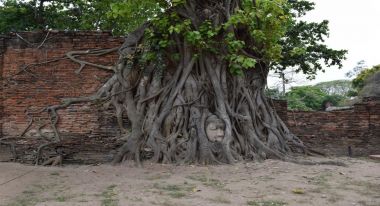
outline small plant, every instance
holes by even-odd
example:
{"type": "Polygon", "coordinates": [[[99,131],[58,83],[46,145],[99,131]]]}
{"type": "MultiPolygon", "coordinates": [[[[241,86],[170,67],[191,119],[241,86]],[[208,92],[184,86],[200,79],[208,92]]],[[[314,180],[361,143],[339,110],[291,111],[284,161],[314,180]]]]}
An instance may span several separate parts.
{"type": "Polygon", "coordinates": [[[65,202],[66,201],[66,197],[62,196],[60,196],[56,198],[56,201],[61,202],[65,202]]]}
{"type": "Polygon", "coordinates": [[[209,200],[211,200],[211,201],[221,204],[230,204],[231,202],[231,201],[222,196],[218,196],[209,200]]]}
{"type": "Polygon", "coordinates": [[[59,172],[51,172],[50,175],[53,176],[59,176],[60,175],[59,172]]]}
{"type": "Polygon", "coordinates": [[[281,201],[269,200],[263,200],[259,201],[249,201],[248,200],[247,205],[252,206],[284,206],[288,204],[286,203],[281,201]]]}
{"type": "Polygon", "coordinates": [[[106,188],[106,190],[100,195],[103,197],[102,204],[100,205],[105,206],[117,206],[118,204],[118,200],[113,197],[117,196],[117,195],[114,191],[114,190],[116,187],[116,185],[111,185],[106,188]]]}
{"type": "Polygon", "coordinates": [[[167,185],[161,185],[157,183],[156,183],[152,186],[155,188],[162,191],[166,191],[166,194],[173,198],[180,198],[184,197],[194,189],[196,187],[193,185],[188,184],[178,185],[171,184],[167,185]]]}
{"type": "Polygon", "coordinates": [[[223,189],[225,185],[225,184],[220,181],[221,180],[214,179],[207,177],[204,175],[200,175],[198,176],[187,176],[187,178],[193,180],[198,181],[203,183],[203,185],[215,188],[216,189],[223,189]]]}

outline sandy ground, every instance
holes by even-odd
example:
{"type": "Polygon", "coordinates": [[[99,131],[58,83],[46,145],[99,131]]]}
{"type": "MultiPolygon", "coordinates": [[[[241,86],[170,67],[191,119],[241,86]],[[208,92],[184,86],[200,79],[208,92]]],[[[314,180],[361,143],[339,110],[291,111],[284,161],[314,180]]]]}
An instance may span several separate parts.
{"type": "Polygon", "coordinates": [[[262,163],[240,163],[233,165],[207,166],[179,166],[155,164],[145,164],[143,168],[138,168],[128,165],[112,166],[108,165],[86,166],[70,165],[62,167],[35,167],[12,163],[0,163],[0,184],[16,177],[25,175],[0,186],[0,206],[28,206],[32,205],[45,206],[113,206],[117,205],[136,206],[159,205],[165,206],[210,205],[233,205],[278,206],[284,205],[307,206],[313,205],[318,206],[334,205],[349,206],[359,205],[364,206],[380,206],[380,163],[372,160],[340,158],[339,160],[346,163],[348,167],[324,165],[307,166],[273,160],[268,160],[262,163]]]}

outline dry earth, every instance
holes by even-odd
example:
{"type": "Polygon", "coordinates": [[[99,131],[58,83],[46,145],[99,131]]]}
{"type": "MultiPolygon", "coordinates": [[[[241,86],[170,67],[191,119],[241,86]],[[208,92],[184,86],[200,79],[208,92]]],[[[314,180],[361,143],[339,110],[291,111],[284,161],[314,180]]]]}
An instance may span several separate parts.
{"type": "Polygon", "coordinates": [[[17,179],[0,186],[0,206],[28,206],[32,205],[45,206],[117,206],[144,206],[151,205],[172,206],[179,205],[183,206],[198,205],[236,205],[271,206],[291,205],[300,206],[324,206],[331,205],[352,206],[356,205],[367,206],[380,206],[380,163],[373,160],[340,158],[348,167],[324,165],[307,166],[273,160],[268,160],[262,163],[240,163],[233,165],[209,166],[180,166],[153,164],[145,163],[144,168],[137,168],[130,165],[110,166],[111,165],[84,166],[70,165],[62,167],[35,167],[12,163],[0,163],[0,184],[17,177],[17,179]]]}

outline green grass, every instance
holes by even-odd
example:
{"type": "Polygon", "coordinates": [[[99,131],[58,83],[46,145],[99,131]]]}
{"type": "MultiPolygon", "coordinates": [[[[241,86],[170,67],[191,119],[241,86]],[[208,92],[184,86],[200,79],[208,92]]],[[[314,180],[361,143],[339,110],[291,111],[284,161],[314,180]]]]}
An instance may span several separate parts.
{"type": "Polygon", "coordinates": [[[156,189],[173,198],[182,198],[188,195],[195,187],[196,186],[187,183],[185,184],[162,184],[156,183],[152,186],[156,189]]]}
{"type": "Polygon", "coordinates": [[[118,200],[116,197],[117,195],[118,194],[114,191],[116,187],[116,185],[111,185],[107,187],[105,191],[103,191],[101,195],[103,199],[102,200],[101,205],[104,206],[117,206],[119,201],[118,200]]]}
{"type": "Polygon", "coordinates": [[[53,176],[59,176],[60,175],[59,172],[51,172],[50,175],[53,176]]]}
{"type": "Polygon", "coordinates": [[[63,196],[60,196],[56,198],[56,201],[59,202],[65,202],[67,198],[63,196]]]}
{"type": "Polygon", "coordinates": [[[216,203],[223,204],[231,204],[231,201],[230,200],[225,198],[226,197],[220,196],[215,197],[208,200],[210,200],[216,203]]]}
{"type": "Polygon", "coordinates": [[[288,204],[282,201],[270,200],[262,200],[260,201],[249,201],[248,200],[247,205],[252,206],[284,206],[288,204]]]}
{"type": "Polygon", "coordinates": [[[225,184],[220,181],[221,180],[210,178],[204,175],[196,175],[194,176],[187,176],[186,178],[196,181],[198,181],[202,183],[203,185],[217,189],[221,189],[220,190],[224,189],[225,184]]]}
{"type": "Polygon", "coordinates": [[[324,172],[319,175],[314,177],[308,178],[310,182],[311,183],[315,185],[321,186],[321,187],[325,188],[329,188],[330,186],[328,182],[329,182],[329,177],[333,176],[331,175],[333,174],[329,173],[324,172]]]}
{"type": "Polygon", "coordinates": [[[46,191],[48,187],[43,185],[33,185],[29,187],[27,187],[29,188],[21,193],[23,194],[18,195],[12,202],[6,205],[7,206],[25,206],[36,205],[37,203],[46,201],[46,198],[44,198],[40,195],[46,191]]]}

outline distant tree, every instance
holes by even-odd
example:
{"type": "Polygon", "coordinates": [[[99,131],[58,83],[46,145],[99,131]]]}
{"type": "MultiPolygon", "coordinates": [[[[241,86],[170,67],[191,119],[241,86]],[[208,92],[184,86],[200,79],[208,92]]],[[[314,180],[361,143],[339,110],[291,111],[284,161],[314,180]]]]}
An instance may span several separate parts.
{"type": "Polygon", "coordinates": [[[114,0],[94,0],[90,1],[86,0],[35,0],[31,1],[15,0],[4,0],[2,5],[0,5],[0,33],[5,33],[13,31],[29,31],[39,29],[78,30],[111,30],[117,34],[124,34],[134,29],[146,19],[148,15],[152,15],[160,8],[153,0],[150,1],[146,0],[142,3],[138,1],[133,1],[135,5],[132,7],[120,7],[119,4],[124,1],[114,0]],[[118,14],[129,13],[129,16],[118,14]],[[140,10],[141,12],[130,11],[132,10],[140,10]]]}
{"type": "Polygon", "coordinates": [[[362,97],[380,97],[380,71],[378,71],[375,73],[365,81],[365,83],[362,89],[359,94],[362,97]]]}
{"type": "Polygon", "coordinates": [[[267,88],[265,91],[265,95],[270,98],[273,99],[283,99],[284,97],[285,96],[281,94],[283,93],[277,88],[267,88]]]}
{"type": "MultiPolygon", "coordinates": [[[[326,67],[336,66],[340,68],[342,67],[342,60],[345,59],[346,50],[336,50],[329,48],[324,44],[325,39],[329,34],[328,23],[327,19],[319,23],[295,20],[287,31],[286,38],[281,39],[281,43],[282,47],[281,54],[283,58],[279,61],[271,64],[276,73],[283,74],[286,69],[292,68],[296,73],[301,72],[307,75],[307,79],[313,79],[318,71],[325,71],[324,65],[326,67]]],[[[296,2],[296,6],[300,8],[301,12],[297,13],[298,16],[303,16],[306,12],[314,9],[314,3],[306,1],[293,1],[296,2]]]]}
{"type": "Polygon", "coordinates": [[[288,105],[289,109],[304,110],[319,110],[321,107],[327,95],[319,88],[312,86],[301,86],[297,87],[292,87],[290,91],[286,93],[286,100],[288,101],[288,105]]]}
{"type": "Polygon", "coordinates": [[[353,87],[360,91],[364,86],[367,79],[374,75],[376,73],[380,71],[380,65],[377,65],[373,67],[368,69],[362,70],[357,76],[357,77],[352,80],[352,83],[353,87]]]}
{"type": "Polygon", "coordinates": [[[332,81],[322,82],[315,85],[315,87],[319,88],[327,94],[330,95],[332,95],[347,96],[350,91],[353,90],[352,84],[350,80],[336,80],[332,81]]]}
{"type": "Polygon", "coordinates": [[[300,86],[298,87],[292,87],[290,91],[286,93],[285,99],[288,101],[288,105],[289,109],[302,110],[308,111],[313,110],[324,110],[324,103],[329,102],[335,106],[340,106],[343,100],[347,99],[347,96],[342,95],[334,93],[329,93],[317,86],[300,86]]]}
{"type": "Polygon", "coordinates": [[[380,91],[380,87],[379,83],[380,79],[380,65],[377,65],[369,69],[364,70],[358,74],[356,78],[352,80],[352,83],[353,87],[357,89],[358,93],[358,95],[362,97],[365,96],[379,96],[380,91]]]}
{"type": "Polygon", "coordinates": [[[357,62],[356,66],[350,71],[345,74],[347,76],[345,77],[351,78],[356,76],[364,70],[368,68],[368,67],[365,62],[365,60],[360,60],[362,61],[357,62]]]}

